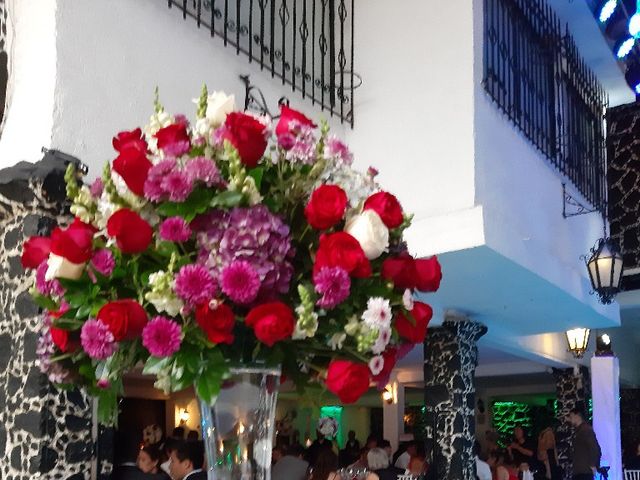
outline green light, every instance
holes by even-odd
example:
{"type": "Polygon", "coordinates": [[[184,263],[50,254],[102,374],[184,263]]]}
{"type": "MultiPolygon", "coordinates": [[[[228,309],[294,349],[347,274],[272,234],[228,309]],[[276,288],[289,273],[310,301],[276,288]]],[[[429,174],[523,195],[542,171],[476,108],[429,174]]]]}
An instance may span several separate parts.
{"type": "Polygon", "coordinates": [[[342,424],[343,406],[324,406],[320,408],[320,418],[329,417],[335,419],[338,426],[336,437],[337,442],[340,449],[344,448],[344,440],[342,424]]]}

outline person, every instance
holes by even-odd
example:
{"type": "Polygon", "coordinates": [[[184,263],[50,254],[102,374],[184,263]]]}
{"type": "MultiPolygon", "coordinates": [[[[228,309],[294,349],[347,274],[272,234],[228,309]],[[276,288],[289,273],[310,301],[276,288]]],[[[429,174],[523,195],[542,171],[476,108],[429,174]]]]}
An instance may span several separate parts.
{"type": "Polygon", "coordinates": [[[424,445],[420,442],[415,442],[415,455],[411,456],[407,470],[405,473],[411,474],[416,476],[420,476],[426,473],[429,466],[426,462],[426,457],[424,445]]]}
{"type": "Polygon", "coordinates": [[[272,478],[275,480],[283,479],[284,480],[305,480],[307,477],[307,472],[310,464],[303,459],[304,449],[299,445],[291,445],[286,451],[284,455],[276,462],[272,468],[272,478]]]}
{"type": "Polygon", "coordinates": [[[537,456],[539,461],[542,465],[542,472],[547,480],[561,480],[561,470],[558,463],[558,456],[556,446],[555,434],[552,428],[548,427],[540,432],[538,439],[538,451],[537,456]]]}
{"type": "Polygon", "coordinates": [[[356,437],[355,431],[351,430],[348,433],[348,438],[347,442],[345,446],[343,455],[344,459],[343,464],[348,465],[354,462],[358,459],[360,452],[361,447],[359,442],[356,437]]]}
{"type": "MultiPolygon", "coordinates": [[[[330,449],[324,448],[319,450],[316,459],[311,468],[310,480],[340,480],[340,477],[336,470],[338,466],[338,459],[336,454],[330,449]]],[[[273,476],[274,480],[276,480],[277,476],[273,476]]]]}
{"type": "Polygon", "coordinates": [[[534,468],[535,464],[534,456],[535,448],[530,440],[521,426],[516,426],[513,431],[513,440],[507,449],[509,454],[514,461],[515,466],[525,468],[529,467],[534,468]],[[526,463],[526,467],[522,465],[526,463]]]}
{"type": "Polygon", "coordinates": [[[367,439],[366,444],[365,446],[367,450],[378,447],[378,441],[377,437],[373,434],[371,434],[367,439]]]}
{"type": "Polygon", "coordinates": [[[513,460],[503,451],[495,451],[489,456],[488,463],[493,471],[494,477],[495,480],[519,480],[517,469],[512,464],[513,460]]]}
{"type": "Polygon", "coordinates": [[[113,480],[148,480],[150,476],[141,471],[136,464],[137,452],[139,448],[139,443],[129,435],[119,431],[115,433],[114,446],[114,468],[110,478],[113,480]]]}
{"type": "Polygon", "coordinates": [[[476,440],[474,444],[474,452],[476,465],[476,469],[478,480],[492,480],[492,475],[491,470],[489,464],[480,458],[481,452],[481,447],[480,443],[476,440]]]}
{"type": "Polygon", "coordinates": [[[163,439],[163,430],[159,425],[155,424],[147,425],[143,430],[142,436],[144,445],[149,445],[160,444],[163,439]]]}
{"type": "Polygon", "coordinates": [[[278,463],[285,455],[285,450],[283,446],[284,445],[278,444],[272,449],[272,454],[271,461],[272,465],[274,465],[278,463]]]}
{"type": "Polygon", "coordinates": [[[197,430],[190,430],[187,435],[187,441],[198,441],[199,439],[199,434],[197,430]]]}
{"type": "Polygon", "coordinates": [[[593,480],[599,466],[601,453],[600,447],[592,427],[585,421],[581,409],[573,408],[569,414],[569,421],[573,426],[575,430],[573,441],[572,461],[573,465],[573,480],[593,480]]]}
{"type": "Polygon", "coordinates": [[[633,454],[625,463],[625,469],[630,470],[640,470],[640,440],[634,443],[635,450],[634,448],[633,454]]]}
{"type": "Polygon", "coordinates": [[[357,458],[356,461],[347,466],[349,467],[347,468],[360,469],[366,469],[368,468],[367,459],[367,455],[369,450],[365,447],[360,450],[360,453],[357,458]]]}
{"type": "Polygon", "coordinates": [[[170,474],[172,480],[207,480],[207,473],[202,470],[204,462],[204,447],[201,441],[182,441],[177,445],[175,450],[171,453],[170,474]]]}
{"type": "Polygon", "coordinates": [[[333,446],[331,440],[325,438],[323,434],[319,430],[316,433],[317,436],[315,441],[311,444],[307,450],[305,460],[311,465],[315,465],[315,464],[320,453],[324,450],[332,450],[333,446]]]}
{"type": "Polygon", "coordinates": [[[172,437],[168,437],[170,438],[165,439],[163,446],[163,450],[165,461],[160,465],[161,469],[168,475],[170,475],[170,471],[169,468],[171,459],[171,455],[173,451],[177,448],[177,445],[182,441],[172,437]]]}
{"type": "Polygon", "coordinates": [[[391,461],[392,455],[392,448],[391,444],[389,440],[384,439],[381,441],[380,448],[381,448],[386,452],[388,456],[390,461],[391,461]]]}
{"type": "Polygon", "coordinates": [[[405,470],[409,467],[409,463],[412,457],[416,455],[417,451],[416,450],[416,445],[415,440],[406,444],[405,450],[397,459],[394,465],[396,467],[405,470]]]}
{"type": "Polygon", "coordinates": [[[373,448],[367,454],[367,461],[369,469],[373,471],[378,476],[380,480],[396,480],[398,476],[403,474],[404,470],[398,468],[390,465],[390,458],[387,452],[381,448],[373,448]]]}

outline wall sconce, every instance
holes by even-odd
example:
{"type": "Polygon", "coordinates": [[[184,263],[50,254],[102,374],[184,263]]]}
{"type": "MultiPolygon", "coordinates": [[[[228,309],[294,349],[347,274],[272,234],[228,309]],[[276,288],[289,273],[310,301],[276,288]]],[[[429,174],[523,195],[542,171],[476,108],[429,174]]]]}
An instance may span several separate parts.
{"type": "Polygon", "coordinates": [[[585,259],[593,291],[597,294],[602,304],[611,304],[616,294],[620,292],[623,272],[623,258],[619,248],[611,238],[605,237],[598,240],[595,246],[591,249],[591,253],[590,257],[585,259]]]}
{"type": "Polygon", "coordinates": [[[185,408],[184,408],[180,410],[179,414],[180,424],[182,425],[186,424],[189,420],[190,419],[190,415],[187,409],[185,408]]]}
{"type": "Polygon", "coordinates": [[[576,359],[582,358],[588,347],[588,343],[589,339],[590,331],[588,328],[577,328],[570,330],[566,331],[566,337],[568,345],[568,350],[576,359]]]}
{"type": "Polygon", "coordinates": [[[383,401],[390,405],[394,402],[394,400],[393,387],[389,385],[388,384],[382,392],[381,397],[382,397],[383,401]]]}

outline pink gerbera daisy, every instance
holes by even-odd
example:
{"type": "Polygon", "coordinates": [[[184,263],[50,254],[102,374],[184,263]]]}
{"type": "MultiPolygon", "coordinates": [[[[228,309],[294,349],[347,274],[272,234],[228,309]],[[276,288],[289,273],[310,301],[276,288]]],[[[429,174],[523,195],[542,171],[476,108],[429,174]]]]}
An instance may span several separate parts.
{"type": "Polygon", "coordinates": [[[245,261],[234,261],[223,270],[221,276],[221,287],[223,292],[233,301],[240,304],[247,304],[256,299],[260,286],[260,280],[258,274],[251,264],[245,261]]]}
{"type": "Polygon", "coordinates": [[[157,316],[147,323],[142,332],[142,342],[152,356],[160,358],[171,356],[180,349],[182,337],[182,333],[180,325],[174,321],[161,316],[157,316]]]}
{"type": "Polygon", "coordinates": [[[209,301],[215,296],[216,290],[216,284],[211,274],[204,266],[195,264],[190,264],[182,267],[176,276],[175,283],[175,291],[177,295],[192,306],[196,306],[209,301]]]}

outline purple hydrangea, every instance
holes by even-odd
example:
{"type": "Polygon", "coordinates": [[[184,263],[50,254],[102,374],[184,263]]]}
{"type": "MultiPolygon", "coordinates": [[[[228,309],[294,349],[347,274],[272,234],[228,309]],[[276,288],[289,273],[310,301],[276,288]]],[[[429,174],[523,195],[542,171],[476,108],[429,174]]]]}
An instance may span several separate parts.
{"type": "Polygon", "coordinates": [[[343,164],[347,165],[351,165],[353,161],[353,156],[349,149],[347,145],[335,136],[331,136],[326,139],[324,146],[324,150],[323,153],[326,158],[334,159],[343,164]]]}
{"type": "Polygon", "coordinates": [[[50,332],[51,320],[50,315],[45,315],[43,321],[42,329],[37,343],[36,350],[40,371],[47,375],[49,380],[53,383],[60,384],[67,383],[70,379],[70,372],[57,362],[51,361],[51,359],[56,353],[56,348],[50,332]]]}
{"type": "Polygon", "coordinates": [[[257,299],[271,299],[288,292],[293,272],[293,268],[290,262],[295,253],[291,243],[290,229],[280,217],[272,213],[262,204],[247,208],[237,207],[228,212],[216,210],[198,218],[191,226],[201,231],[197,235],[199,247],[199,262],[207,266],[216,278],[220,277],[223,269],[238,260],[243,260],[252,266],[261,281],[257,299]]]}
{"type": "Polygon", "coordinates": [[[190,239],[191,233],[190,227],[182,217],[177,216],[175,217],[170,217],[163,221],[159,228],[160,239],[171,242],[184,242],[190,239]]]}
{"type": "Polygon", "coordinates": [[[341,303],[349,297],[351,283],[349,275],[347,271],[340,267],[324,267],[314,274],[313,278],[315,289],[322,297],[317,301],[317,305],[326,309],[332,309],[341,303]]]}

